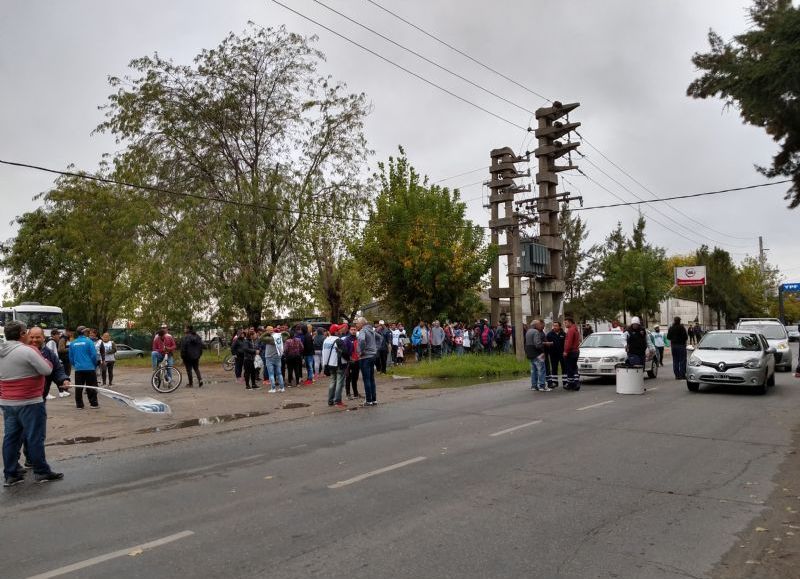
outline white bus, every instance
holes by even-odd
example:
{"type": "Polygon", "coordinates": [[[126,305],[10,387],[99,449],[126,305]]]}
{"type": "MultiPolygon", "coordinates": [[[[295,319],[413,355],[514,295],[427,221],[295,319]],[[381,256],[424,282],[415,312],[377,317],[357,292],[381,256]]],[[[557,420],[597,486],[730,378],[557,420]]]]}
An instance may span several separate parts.
{"type": "Polygon", "coordinates": [[[39,326],[43,328],[46,336],[50,335],[52,329],[57,329],[64,330],[65,328],[62,309],[58,307],[43,305],[37,302],[24,302],[16,306],[0,308],[0,326],[4,326],[9,321],[14,320],[18,320],[26,324],[27,327],[39,326]]]}

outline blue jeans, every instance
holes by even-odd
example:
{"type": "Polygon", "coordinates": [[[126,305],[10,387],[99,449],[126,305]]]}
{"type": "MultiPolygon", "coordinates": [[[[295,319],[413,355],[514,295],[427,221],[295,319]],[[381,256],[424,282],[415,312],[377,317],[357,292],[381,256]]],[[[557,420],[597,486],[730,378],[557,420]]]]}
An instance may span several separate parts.
{"type": "Polygon", "coordinates": [[[307,380],[314,380],[314,354],[304,356],[307,374],[307,380]]]}
{"type": "MultiPolygon", "coordinates": [[[[153,370],[156,370],[157,366],[164,360],[164,355],[158,352],[154,351],[151,354],[151,358],[152,366],[153,370]]],[[[167,362],[168,368],[174,367],[174,358],[172,354],[169,354],[167,362]]],[[[171,379],[171,371],[168,369],[167,374],[167,379],[171,379]]]]}
{"type": "Polygon", "coordinates": [[[283,376],[281,369],[282,360],[280,356],[267,357],[265,368],[271,384],[271,389],[275,389],[277,384],[282,390],[285,386],[283,376]]]}
{"type": "Polygon", "coordinates": [[[330,381],[328,391],[328,401],[329,405],[342,402],[342,392],[345,382],[346,367],[342,368],[338,366],[332,366],[331,369],[330,381]]]}
{"type": "Polygon", "coordinates": [[[5,477],[13,477],[20,469],[18,462],[22,445],[24,438],[27,459],[32,463],[35,474],[48,474],[52,471],[45,458],[45,443],[47,414],[44,402],[39,402],[34,404],[19,406],[2,406],[4,419],[3,460],[5,477]]]}
{"type": "Polygon", "coordinates": [[[686,372],[687,351],[685,345],[675,345],[671,345],[671,350],[673,361],[673,369],[675,377],[680,379],[685,378],[686,372]]]}
{"type": "Polygon", "coordinates": [[[530,360],[531,368],[531,389],[537,389],[544,388],[546,385],[545,381],[546,377],[545,360],[537,357],[530,360]]]}
{"type": "Polygon", "coordinates": [[[375,361],[373,357],[361,358],[359,361],[365,393],[365,400],[367,403],[376,401],[376,386],[374,376],[375,367],[374,365],[375,361]]]}

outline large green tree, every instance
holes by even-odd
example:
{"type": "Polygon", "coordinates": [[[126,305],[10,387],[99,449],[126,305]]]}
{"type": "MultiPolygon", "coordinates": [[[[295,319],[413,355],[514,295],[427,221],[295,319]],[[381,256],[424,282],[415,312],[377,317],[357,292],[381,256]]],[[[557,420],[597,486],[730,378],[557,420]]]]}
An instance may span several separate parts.
{"type": "Polygon", "coordinates": [[[8,274],[15,301],[33,300],[62,307],[70,325],[84,324],[103,329],[108,329],[116,318],[129,316],[136,307],[144,277],[134,274],[147,257],[140,242],[140,224],[148,222],[149,208],[137,199],[132,199],[129,191],[75,177],[58,179],[55,187],[41,196],[43,206],[17,218],[18,232],[14,239],[5,244],[2,265],[8,274]]]}
{"type": "Polygon", "coordinates": [[[709,33],[710,53],[696,53],[691,60],[703,74],[688,86],[687,94],[695,98],[718,96],[724,100],[726,105],[737,107],[744,122],[764,129],[780,146],[780,151],[775,155],[771,167],[758,169],[768,177],[786,176],[792,178],[793,184],[787,194],[792,209],[800,204],[800,9],[789,0],[755,0],[749,11],[752,24],[747,31],[734,37],[732,41],[726,42],[712,29],[709,33]]]}
{"type": "Polygon", "coordinates": [[[380,163],[377,178],[379,192],[361,241],[352,246],[354,256],[371,274],[371,288],[375,297],[384,300],[389,308],[407,322],[422,318],[453,317],[473,308],[475,295],[482,276],[488,271],[495,251],[485,243],[483,230],[465,217],[466,205],[461,201],[458,191],[430,184],[411,166],[402,148],[397,158],[390,157],[388,164],[380,163]]]}
{"type": "Polygon", "coordinates": [[[242,35],[230,35],[216,48],[202,51],[189,66],[156,55],[131,61],[132,76],[109,79],[115,91],[106,107],[107,120],[97,129],[113,133],[127,148],[117,160],[117,171],[132,181],[192,195],[188,197],[155,192],[142,195],[161,212],[152,233],[153,263],[173,272],[169,287],[184,284],[202,285],[221,318],[234,318],[243,313],[252,325],[260,322],[263,308],[290,307],[299,300],[293,294],[309,280],[299,278],[309,252],[309,225],[337,221],[331,214],[331,193],[346,197],[367,156],[363,125],[368,108],[364,94],[349,94],[343,86],[318,73],[318,65],[324,57],[308,39],[285,30],[252,28],[242,35]]]}

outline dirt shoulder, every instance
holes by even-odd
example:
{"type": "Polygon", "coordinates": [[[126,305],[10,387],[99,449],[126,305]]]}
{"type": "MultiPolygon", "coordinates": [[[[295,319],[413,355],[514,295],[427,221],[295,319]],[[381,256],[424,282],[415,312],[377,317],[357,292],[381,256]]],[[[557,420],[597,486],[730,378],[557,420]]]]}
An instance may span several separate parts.
{"type": "Polygon", "coordinates": [[[764,511],[754,520],[746,530],[739,534],[739,539],[714,570],[712,577],[716,579],[780,579],[800,578],[800,427],[794,431],[793,446],[774,480],[777,486],[766,502],[764,511]]]}
{"type": "MultiPolygon", "coordinates": [[[[348,405],[347,411],[327,406],[327,387],[329,378],[322,376],[313,385],[288,388],[285,393],[268,394],[267,388],[249,391],[241,384],[236,383],[232,372],[226,372],[218,365],[202,367],[205,387],[187,389],[185,375],[183,385],[171,394],[156,393],[149,384],[151,369],[122,367],[116,369],[113,389],[133,397],[152,397],[170,405],[172,412],[170,416],[149,415],[124,407],[104,396],[99,397],[100,408],[94,411],[88,407],[80,410],[75,407],[74,396],[47,401],[48,427],[46,447],[48,460],[55,462],[65,458],[90,455],[216,433],[256,425],[297,419],[322,414],[365,410],[355,401],[344,400],[348,405]]],[[[399,379],[381,375],[376,377],[379,404],[388,404],[400,400],[441,395],[443,391],[414,388],[421,380],[399,379]]],[[[363,386],[359,381],[359,390],[363,397],[363,386]]]]}

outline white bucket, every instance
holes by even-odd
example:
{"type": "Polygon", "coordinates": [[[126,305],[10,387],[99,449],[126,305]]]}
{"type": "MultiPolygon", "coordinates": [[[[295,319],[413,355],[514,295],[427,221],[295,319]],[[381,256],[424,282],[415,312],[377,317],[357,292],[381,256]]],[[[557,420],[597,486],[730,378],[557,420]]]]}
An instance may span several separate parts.
{"type": "Polygon", "coordinates": [[[645,394],[644,381],[644,367],[616,367],[616,392],[619,394],[645,394]]]}

